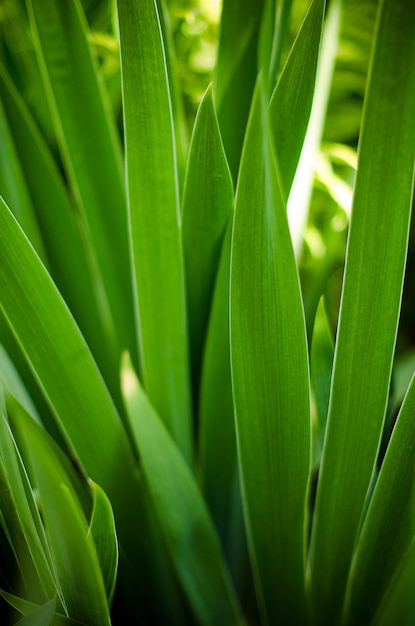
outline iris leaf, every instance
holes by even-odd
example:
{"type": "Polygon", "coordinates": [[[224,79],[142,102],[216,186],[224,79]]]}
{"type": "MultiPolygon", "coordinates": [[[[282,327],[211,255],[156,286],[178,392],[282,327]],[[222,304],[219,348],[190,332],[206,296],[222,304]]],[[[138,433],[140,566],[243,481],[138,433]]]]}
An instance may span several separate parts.
{"type": "Polygon", "coordinates": [[[311,548],[311,586],[314,608],[314,620],[321,626],[335,622],[341,609],[349,567],[377,454],[387,402],[402,290],[408,237],[414,173],[415,131],[415,5],[386,0],[381,6],[365,104],[358,156],[359,163],[355,186],[335,355],[328,420],[318,487],[311,548]]]}
{"type": "Polygon", "coordinates": [[[258,595],[264,606],[269,622],[300,623],[305,619],[305,504],[310,458],[310,401],[307,347],[298,276],[267,121],[267,108],[260,81],[256,88],[245,141],[237,190],[232,243],[230,308],[232,377],[243,492],[251,554],[258,595]]]}

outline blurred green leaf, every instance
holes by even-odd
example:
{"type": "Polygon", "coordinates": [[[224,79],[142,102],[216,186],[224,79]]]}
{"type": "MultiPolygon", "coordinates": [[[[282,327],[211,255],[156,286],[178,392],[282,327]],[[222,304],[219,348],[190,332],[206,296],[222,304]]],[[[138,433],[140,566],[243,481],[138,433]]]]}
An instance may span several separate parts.
{"type": "Polygon", "coordinates": [[[415,535],[415,495],[414,491],[415,467],[413,461],[415,453],[415,424],[413,419],[415,411],[415,378],[413,377],[400,411],[381,469],[358,542],[349,581],[349,589],[350,599],[346,606],[346,611],[348,623],[371,623],[382,600],[389,588],[413,542],[415,535]]]}
{"type": "MultiPolygon", "coordinates": [[[[0,595],[17,611],[26,616],[29,616],[40,608],[43,608],[31,602],[29,602],[17,596],[15,596],[0,589],[0,595]]],[[[81,625],[83,623],[59,613],[54,613],[53,619],[51,623],[54,626],[74,626],[81,625]]]]}
{"type": "Polygon", "coordinates": [[[308,124],[314,95],[318,60],[323,23],[325,0],[313,0],[307,13],[273,93],[270,103],[269,115],[275,143],[275,149],[281,173],[281,183],[285,201],[287,201],[298,163],[308,124]]]}
{"type": "Polygon", "coordinates": [[[22,171],[13,137],[11,133],[1,100],[0,102],[0,193],[12,209],[16,217],[43,261],[47,263],[44,247],[33,205],[28,190],[25,178],[22,171]]]}
{"type": "Polygon", "coordinates": [[[183,96],[179,79],[179,73],[171,27],[169,13],[167,9],[165,0],[156,0],[158,9],[160,27],[163,39],[166,65],[171,100],[173,124],[174,125],[177,160],[177,166],[180,188],[183,186],[188,153],[188,143],[189,139],[188,134],[187,122],[184,109],[183,96]]]}
{"type": "Polygon", "coordinates": [[[31,397],[20,376],[19,372],[10,358],[4,347],[0,343],[0,382],[4,387],[4,391],[7,397],[8,394],[12,394],[36,420],[40,422],[40,417],[31,397]]]}
{"type": "Polygon", "coordinates": [[[393,581],[392,585],[384,596],[373,621],[373,626],[388,626],[394,623],[403,626],[412,626],[414,622],[415,618],[414,585],[415,575],[415,542],[413,541],[399,568],[397,575],[393,581]]]}
{"type": "Polygon", "coordinates": [[[108,601],[111,603],[115,588],[118,564],[118,547],[114,517],[110,501],[103,490],[95,482],[90,481],[93,497],[93,506],[91,519],[88,531],[88,538],[91,538],[97,552],[108,601]]]}
{"type": "Polygon", "coordinates": [[[238,174],[240,157],[253,93],[258,69],[258,54],[259,36],[264,4],[265,0],[223,0],[221,27],[217,62],[215,72],[214,89],[215,103],[224,145],[227,158],[235,185],[238,174]]]}
{"type": "Polygon", "coordinates": [[[53,623],[54,613],[55,615],[56,598],[52,598],[51,600],[41,606],[37,608],[32,612],[21,619],[15,623],[21,626],[49,626],[53,623]]]}

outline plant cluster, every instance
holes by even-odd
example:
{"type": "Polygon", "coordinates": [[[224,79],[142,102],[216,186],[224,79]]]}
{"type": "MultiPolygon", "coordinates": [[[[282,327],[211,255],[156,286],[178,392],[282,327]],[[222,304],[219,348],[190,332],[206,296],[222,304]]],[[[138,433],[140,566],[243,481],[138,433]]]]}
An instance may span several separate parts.
{"type": "Polygon", "coordinates": [[[336,626],[414,624],[415,567],[415,382],[412,368],[391,387],[409,235],[415,162],[415,3],[404,0],[380,0],[364,98],[355,180],[344,187],[327,165],[331,159],[353,164],[354,154],[334,147],[320,159],[319,184],[351,210],[336,332],[324,304],[325,275],[311,295],[300,283],[298,267],[313,179],[314,162],[325,123],[344,0],[309,0],[294,39],[290,33],[290,17],[300,4],[289,0],[224,0],[214,79],[202,97],[189,137],[169,15],[163,0],[118,0],[113,6],[92,0],[31,0],[3,3],[0,66],[0,572],[1,615],[11,623],[52,625],[159,624],[336,626]],[[103,33],[90,30],[87,16],[93,14],[103,33]]]}

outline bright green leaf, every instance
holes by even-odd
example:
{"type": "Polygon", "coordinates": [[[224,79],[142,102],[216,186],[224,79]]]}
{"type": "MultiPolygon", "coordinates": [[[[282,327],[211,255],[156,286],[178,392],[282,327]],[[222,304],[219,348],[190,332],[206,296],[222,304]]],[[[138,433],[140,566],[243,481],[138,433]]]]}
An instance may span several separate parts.
{"type": "Polygon", "coordinates": [[[212,91],[210,87],[202,100],[195,122],[189,155],[184,191],[183,210],[183,238],[186,269],[190,343],[194,381],[194,388],[197,389],[204,344],[212,296],[223,238],[233,207],[233,186],[222,144],[212,97],[212,91]]]}
{"type": "Polygon", "coordinates": [[[155,0],[141,0],[140,4],[130,0],[118,0],[126,157],[127,182],[139,343],[141,372],[146,392],[189,462],[192,458],[191,396],[190,391],[184,269],[180,225],[180,213],[175,146],[170,96],[165,56],[155,0]]]}
{"type": "Polygon", "coordinates": [[[136,576],[140,583],[138,596],[142,605],[151,607],[148,611],[167,612],[174,593],[163,552],[141,479],[137,475],[132,450],[112,401],[85,342],[59,293],[5,204],[0,200],[0,305],[25,352],[27,358],[57,418],[60,427],[86,474],[98,482],[110,497],[116,519],[118,535],[124,550],[124,565],[130,560],[147,564],[132,572],[127,568],[120,574],[129,578],[136,576]],[[157,601],[158,593],[164,602],[157,601]]]}
{"type": "Polygon", "coordinates": [[[400,0],[385,0],[382,4],[371,67],[358,155],[359,163],[356,180],[335,355],[328,420],[318,487],[311,548],[311,583],[314,619],[319,626],[336,623],[341,607],[353,550],[361,522],[365,500],[377,455],[387,401],[398,322],[405,265],[414,174],[415,130],[415,4],[400,0]]]}
{"type": "Polygon", "coordinates": [[[269,623],[299,624],[305,620],[305,505],[310,459],[310,403],[307,346],[299,283],[284,204],[281,193],[267,125],[266,106],[259,81],[255,94],[241,161],[241,168],[236,197],[231,259],[231,361],[238,444],[249,541],[258,595],[263,602],[269,623]]]}
{"type": "Polygon", "coordinates": [[[108,331],[100,304],[102,286],[94,268],[93,253],[90,244],[82,230],[82,218],[74,205],[70,201],[61,176],[45,142],[29,113],[23,100],[4,71],[0,67],[0,92],[9,121],[29,190],[37,211],[38,220],[49,261],[51,275],[81,328],[115,397],[119,396],[119,370],[117,350],[112,333],[108,331]]]}

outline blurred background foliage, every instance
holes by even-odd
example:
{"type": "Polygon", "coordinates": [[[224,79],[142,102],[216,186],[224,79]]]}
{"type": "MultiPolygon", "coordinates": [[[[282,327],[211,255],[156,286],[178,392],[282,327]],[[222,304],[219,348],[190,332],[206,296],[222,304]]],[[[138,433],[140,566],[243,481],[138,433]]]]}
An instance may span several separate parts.
{"type": "MultiPolygon", "coordinates": [[[[357,147],[371,45],[379,0],[344,0],[340,38],[320,152],[315,165],[315,178],[303,248],[299,263],[306,313],[311,320],[321,294],[325,295],[326,310],[334,333],[336,326],[353,183],[357,162],[357,147]]],[[[175,69],[181,88],[187,120],[189,137],[199,102],[209,83],[214,80],[214,70],[220,33],[221,0],[165,0],[156,0],[169,18],[176,51],[175,69]]],[[[12,78],[27,103],[58,160],[53,129],[29,31],[24,0],[3,0],[0,4],[0,60],[12,73],[12,78]]],[[[102,69],[113,111],[122,136],[122,123],[119,55],[116,31],[114,0],[81,0],[91,29],[91,39],[102,69]]],[[[399,362],[414,364],[415,326],[413,303],[415,299],[415,254],[413,243],[410,248],[397,353],[399,362]]],[[[293,0],[290,24],[290,37],[282,54],[283,62],[309,4],[309,0],[293,0]]]]}

